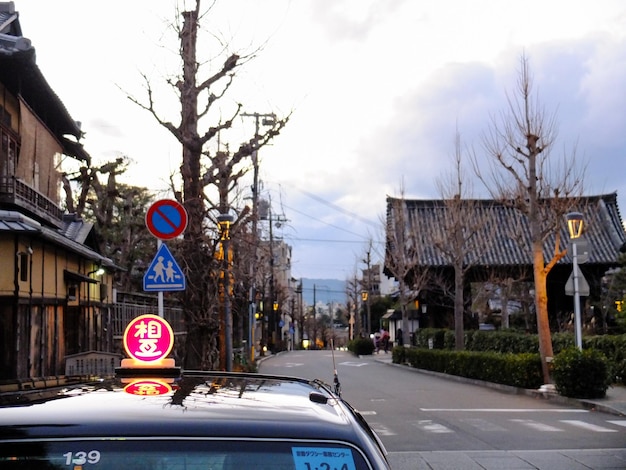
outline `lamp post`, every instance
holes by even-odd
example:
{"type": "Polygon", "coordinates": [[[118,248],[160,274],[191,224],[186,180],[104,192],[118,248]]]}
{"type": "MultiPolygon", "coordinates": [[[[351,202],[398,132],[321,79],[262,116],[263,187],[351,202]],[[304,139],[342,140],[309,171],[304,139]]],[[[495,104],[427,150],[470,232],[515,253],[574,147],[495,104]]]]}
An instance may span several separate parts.
{"type": "Polygon", "coordinates": [[[370,305],[369,294],[369,290],[363,290],[361,293],[361,297],[362,301],[365,305],[366,309],[366,316],[364,320],[365,327],[367,338],[371,333],[371,323],[370,325],[371,319],[370,305]]]}
{"type": "Polygon", "coordinates": [[[230,249],[230,226],[234,219],[232,215],[225,213],[221,213],[217,218],[219,227],[221,247],[223,253],[222,266],[222,277],[224,328],[224,343],[223,347],[225,352],[225,367],[226,371],[232,371],[233,367],[233,343],[232,341],[233,329],[230,292],[231,288],[230,283],[231,268],[230,249]]]}
{"type": "Polygon", "coordinates": [[[584,222],[583,221],[583,215],[577,211],[566,214],[568,229],[572,245],[573,271],[574,297],[575,336],[576,346],[578,349],[582,351],[582,330],[580,306],[579,275],[577,244],[577,240],[582,234],[584,222]]]}

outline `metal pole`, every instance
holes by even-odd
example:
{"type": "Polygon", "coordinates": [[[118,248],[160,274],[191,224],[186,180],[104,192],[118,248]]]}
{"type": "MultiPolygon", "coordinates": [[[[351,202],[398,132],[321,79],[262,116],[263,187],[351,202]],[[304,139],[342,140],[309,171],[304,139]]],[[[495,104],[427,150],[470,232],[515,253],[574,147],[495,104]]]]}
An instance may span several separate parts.
{"type": "MultiPolygon", "coordinates": [[[[242,113],[242,117],[253,117],[255,121],[254,148],[251,156],[253,165],[253,169],[252,206],[252,224],[253,250],[250,265],[249,312],[248,342],[250,362],[254,362],[255,358],[255,348],[256,310],[256,281],[255,277],[256,269],[258,241],[257,225],[258,221],[258,175],[259,171],[258,158],[258,145],[260,124],[268,126],[274,125],[276,120],[276,116],[273,112],[264,114],[255,112],[256,113],[242,113]]],[[[261,338],[262,336],[262,325],[261,327],[261,338]]]]}
{"type": "MultiPolygon", "coordinates": [[[[163,291],[159,290],[157,295],[158,299],[158,315],[159,317],[164,318],[164,300],[163,291]]],[[[157,254],[162,244],[162,240],[158,239],[157,242],[157,254]]]]}
{"type": "Polygon", "coordinates": [[[579,271],[577,255],[577,244],[574,240],[572,243],[573,263],[573,272],[574,294],[574,305],[575,327],[575,339],[577,348],[582,351],[582,334],[581,317],[580,304],[579,281],[579,271]]]}

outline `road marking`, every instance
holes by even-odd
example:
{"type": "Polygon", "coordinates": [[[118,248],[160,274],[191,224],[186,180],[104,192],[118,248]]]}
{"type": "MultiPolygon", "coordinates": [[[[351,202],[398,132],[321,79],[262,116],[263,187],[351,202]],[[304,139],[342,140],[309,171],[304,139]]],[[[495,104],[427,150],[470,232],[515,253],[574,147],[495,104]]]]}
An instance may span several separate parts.
{"type": "Polygon", "coordinates": [[[556,413],[589,413],[589,410],[579,409],[502,409],[480,408],[475,408],[471,409],[465,408],[420,408],[420,411],[435,412],[495,412],[518,413],[535,413],[533,412],[547,413],[551,412],[556,413]]]}
{"type": "Polygon", "coordinates": [[[591,423],[587,423],[583,421],[573,420],[561,420],[561,422],[569,424],[576,427],[590,431],[597,432],[606,432],[604,433],[613,432],[619,432],[616,430],[612,429],[601,426],[595,425],[591,423]]]}
{"type": "Polygon", "coordinates": [[[378,414],[376,412],[376,411],[359,411],[359,413],[363,416],[369,416],[378,414]]]}
{"type": "Polygon", "coordinates": [[[387,400],[383,398],[382,398],[374,398],[369,400],[372,402],[383,402],[387,400]]]}
{"type": "Polygon", "coordinates": [[[483,419],[477,418],[472,418],[470,419],[461,419],[460,421],[464,423],[468,424],[476,428],[481,431],[486,432],[504,432],[509,431],[503,427],[483,419]]]}
{"type": "Polygon", "coordinates": [[[611,420],[607,422],[614,424],[618,426],[621,426],[626,427],[626,420],[611,420]]]}
{"type": "Polygon", "coordinates": [[[454,431],[439,423],[435,423],[431,420],[420,420],[411,424],[423,430],[428,432],[441,434],[442,433],[453,433],[454,431]]]}
{"type": "Polygon", "coordinates": [[[301,363],[293,363],[289,362],[284,364],[284,367],[288,368],[295,367],[303,366],[305,364],[301,363]]]}
{"type": "Polygon", "coordinates": [[[390,436],[398,434],[394,432],[389,428],[381,423],[369,423],[371,428],[372,428],[377,435],[382,436],[390,436]]]}
{"type": "Polygon", "coordinates": [[[564,430],[559,428],[531,420],[521,419],[513,419],[509,421],[521,424],[535,430],[543,432],[561,432],[564,430]]]}
{"type": "Polygon", "coordinates": [[[345,361],[347,362],[342,362],[338,364],[352,367],[358,367],[365,366],[368,364],[365,362],[357,362],[345,361]]]}

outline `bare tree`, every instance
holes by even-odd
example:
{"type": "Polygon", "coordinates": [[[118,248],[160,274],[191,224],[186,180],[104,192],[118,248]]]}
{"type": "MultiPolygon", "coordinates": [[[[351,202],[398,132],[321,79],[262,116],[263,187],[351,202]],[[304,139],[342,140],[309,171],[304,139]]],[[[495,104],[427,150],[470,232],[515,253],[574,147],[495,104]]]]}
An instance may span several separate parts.
{"type": "Polygon", "coordinates": [[[346,307],[349,313],[350,335],[349,333],[350,339],[354,339],[356,336],[361,334],[363,330],[362,321],[359,306],[360,304],[361,294],[359,290],[359,283],[356,272],[355,272],[352,277],[346,280],[346,289],[347,303],[346,307]]]}
{"type": "Polygon", "coordinates": [[[474,265],[471,261],[480,259],[480,245],[476,239],[480,237],[490,239],[485,230],[487,226],[481,212],[477,210],[477,202],[467,199],[472,189],[467,187],[468,182],[464,178],[465,173],[462,166],[462,158],[461,137],[457,130],[455,137],[454,169],[447,176],[440,179],[437,184],[444,203],[444,210],[439,224],[439,230],[434,239],[435,246],[440,250],[451,263],[454,270],[454,307],[455,349],[460,350],[464,349],[465,282],[466,273],[474,265]],[[466,255],[471,252],[472,258],[466,255]]]}
{"type": "Polygon", "coordinates": [[[532,80],[527,57],[522,55],[516,92],[508,98],[508,109],[492,119],[490,128],[484,137],[484,146],[491,163],[489,174],[484,174],[474,157],[475,171],[493,198],[514,207],[527,218],[530,232],[537,323],[543,374],[546,383],[550,382],[549,362],[553,354],[547,303],[547,275],[566,252],[560,248],[560,229],[563,223],[563,217],[573,206],[582,193],[582,177],[584,168],[577,166],[574,152],[568,156],[564,155],[559,165],[549,156],[556,137],[554,116],[548,115],[539,104],[538,99],[532,88],[532,80]],[[549,259],[544,258],[545,240],[551,235],[556,237],[554,252],[549,259]]]}
{"type": "MultiPolygon", "coordinates": [[[[242,105],[237,104],[229,110],[221,108],[216,111],[219,101],[229,91],[237,69],[253,56],[242,57],[234,53],[225,53],[221,67],[207,75],[203,67],[217,62],[219,57],[205,62],[199,61],[197,51],[199,22],[211,9],[201,15],[201,0],[196,0],[194,7],[182,12],[182,25],[176,26],[180,41],[182,75],[166,80],[178,97],[180,105],[180,119],[178,123],[173,123],[159,114],[156,105],[155,90],[149,77],[144,73],[145,96],[141,99],[131,96],[127,97],[149,113],[180,142],[182,149],[182,163],[180,169],[182,180],[182,192],[176,192],[188,212],[188,224],[182,248],[182,264],[187,280],[187,289],[183,292],[187,333],[187,343],[185,349],[184,368],[215,368],[219,361],[218,348],[225,346],[218,344],[219,323],[215,309],[217,295],[215,279],[219,276],[220,264],[215,262],[214,251],[216,244],[208,239],[215,236],[215,224],[208,216],[212,208],[224,215],[230,208],[227,194],[242,174],[236,166],[279,133],[287,120],[278,120],[264,132],[242,144],[232,153],[218,151],[213,156],[209,150],[209,143],[218,136],[232,127],[233,121],[240,113],[242,105]],[[217,203],[208,205],[207,186],[217,187],[219,198],[217,203]],[[221,116],[212,125],[205,122],[212,116],[221,116]]],[[[223,286],[225,295],[229,295],[228,286],[223,286]]],[[[220,52],[227,50],[222,43],[220,52]]]]}
{"type": "Polygon", "coordinates": [[[154,250],[154,240],[145,229],[145,214],[149,206],[153,201],[153,196],[144,188],[118,183],[117,177],[126,171],[128,160],[124,157],[120,157],[96,167],[89,165],[78,167],[75,172],[62,174],[62,181],[65,193],[65,205],[68,212],[95,224],[97,228],[95,235],[101,252],[114,261],[116,265],[124,269],[115,272],[115,284],[127,291],[141,290],[143,282],[143,271],[148,265],[154,250]],[[106,183],[100,182],[106,177],[106,183]]]}

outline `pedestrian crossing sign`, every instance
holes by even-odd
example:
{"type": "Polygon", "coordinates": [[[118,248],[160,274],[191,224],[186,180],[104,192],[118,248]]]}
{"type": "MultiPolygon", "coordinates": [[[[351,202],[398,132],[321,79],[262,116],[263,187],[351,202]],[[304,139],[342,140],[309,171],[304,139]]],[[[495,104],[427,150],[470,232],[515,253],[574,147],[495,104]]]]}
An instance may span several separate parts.
{"type": "Polygon", "coordinates": [[[185,290],[185,276],[173,257],[171,253],[165,244],[161,244],[152,262],[144,275],[143,282],[143,287],[144,291],[178,291],[185,290]]]}

